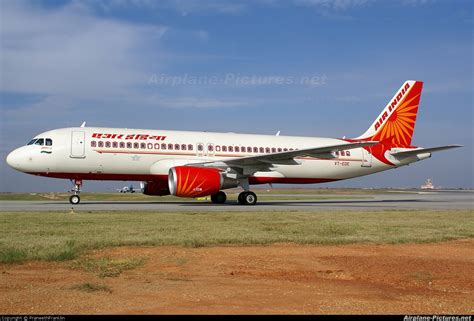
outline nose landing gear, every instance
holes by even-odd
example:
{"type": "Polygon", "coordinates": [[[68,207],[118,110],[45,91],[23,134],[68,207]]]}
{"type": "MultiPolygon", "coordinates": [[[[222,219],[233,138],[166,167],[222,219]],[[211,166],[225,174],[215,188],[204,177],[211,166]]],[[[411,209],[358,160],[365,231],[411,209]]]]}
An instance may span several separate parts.
{"type": "Polygon", "coordinates": [[[74,194],[70,196],[69,201],[72,205],[75,205],[80,203],[80,199],[79,194],[80,193],[82,184],[82,180],[78,179],[75,179],[73,182],[73,189],[70,191],[74,194]]]}

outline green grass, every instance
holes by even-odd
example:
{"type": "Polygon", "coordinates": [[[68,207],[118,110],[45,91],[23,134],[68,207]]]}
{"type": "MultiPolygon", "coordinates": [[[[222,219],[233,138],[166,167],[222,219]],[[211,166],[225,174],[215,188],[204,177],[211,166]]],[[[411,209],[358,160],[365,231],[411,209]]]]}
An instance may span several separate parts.
{"type": "Polygon", "coordinates": [[[135,257],[116,259],[106,257],[94,258],[86,257],[73,261],[72,267],[84,270],[88,272],[95,273],[98,277],[102,278],[109,277],[116,277],[120,275],[123,271],[131,270],[143,265],[146,261],[146,259],[142,257],[135,257]]]}
{"type": "Polygon", "coordinates": [[[147,246],[175,245],[197,248],[205,246],[226,245],[263,245],[282,242],[305,244],[391,243],[422,242],[434,242],[474,237],[474,215],[472,210],[413,210],[357,211],[340,211],[334,210],[270,212],[189,212],[184,213],[105,211],[88,212],[79,210],[74,214],[55,212],[0,212],[0,263],[15,263],[31,260],[43,260],[60,261],[77,259],[84,253],[93,249],[128,245],[147,246]]]}

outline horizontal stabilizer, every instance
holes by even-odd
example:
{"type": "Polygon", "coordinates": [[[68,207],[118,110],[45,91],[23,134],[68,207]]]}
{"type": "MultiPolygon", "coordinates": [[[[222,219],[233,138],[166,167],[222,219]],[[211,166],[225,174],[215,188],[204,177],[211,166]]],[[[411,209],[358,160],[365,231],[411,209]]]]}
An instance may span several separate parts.
{"type": "Polygon", "coordinates": [[[448,145],[444,146],[435,147],[427,148],[422,148],[410,150],[391,153],[391,155],[395,156],[396,157],[400,157],[417,156],[415,155],[430,153],[454,148],[463,147],[462,145],[448,145]]]}

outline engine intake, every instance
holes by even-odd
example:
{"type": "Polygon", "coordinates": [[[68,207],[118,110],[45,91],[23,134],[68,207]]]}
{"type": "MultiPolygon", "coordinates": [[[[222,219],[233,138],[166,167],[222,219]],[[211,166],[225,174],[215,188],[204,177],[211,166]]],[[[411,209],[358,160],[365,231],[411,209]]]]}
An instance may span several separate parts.
{"type": "Polygon", "coordinates": [[[168,177],[168,183],[170,194],[181,197],[189,197],[191,198],[212,195],[223,189],[237,187],[238,185],[238,180],[225,177],[224,173],[218,169],[212,168],[185,166],[178,166],[170,169],[168,177]]]}

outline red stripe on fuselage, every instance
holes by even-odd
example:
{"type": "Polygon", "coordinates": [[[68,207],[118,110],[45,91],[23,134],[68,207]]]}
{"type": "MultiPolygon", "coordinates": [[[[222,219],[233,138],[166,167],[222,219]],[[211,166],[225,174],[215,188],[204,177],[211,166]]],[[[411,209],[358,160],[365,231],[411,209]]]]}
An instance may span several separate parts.
{"type": "MultiPolygon", "coordinates": [[[[47,177],[67,179],[84,180],[105,180],[128,181],[168,181],[168,175],[137,174],[116,174],[94,173],[65,173],[43,172],[28,172],[28,174],[47,177]]],[[[271,183],[294,184],[302,184],[323,183],[337,181],[340,179],[318,178],[292,178],[270,177],[257,177],[251,176],[249,179],[249,183],[253,185],[271,183]]]]}

